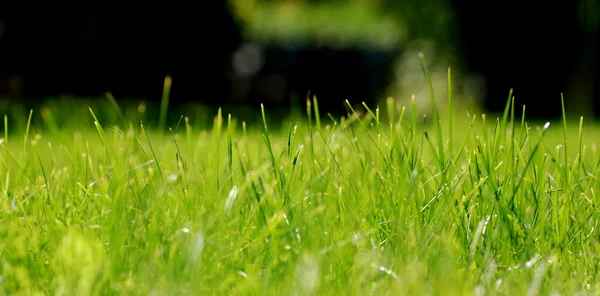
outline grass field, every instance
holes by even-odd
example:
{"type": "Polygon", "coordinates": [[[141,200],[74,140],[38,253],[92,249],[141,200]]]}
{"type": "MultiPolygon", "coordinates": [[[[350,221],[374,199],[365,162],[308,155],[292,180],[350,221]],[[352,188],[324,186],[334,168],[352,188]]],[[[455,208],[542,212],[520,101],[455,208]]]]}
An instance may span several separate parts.
{"type": "Polygon", "coordinates": [[[513,114],[518,105],[509,98],[505,114],[493,118],[458,110],[432,111],[433,120],[423,125],[423,116],[413,113],[414,104],[402,109],[372,107],[363,115],[334,120],[318,112],[318,101],[310,100],[305,115],[280,124],[264,112],[262,124],[247,125],[226,114],[216,114],[213,126],[204,127],[185,120],[170,122],[163,117],[168,106],[164,103],[159,123],[168,129],[158,129],[120,116],[121,109],[113,99],[84,115],[103,114],[115,115],[113,122],[91,120],[65,127],[55,124],[57,109],[34,110],[43,114],[44,121],[29,125],[27,114],[17,128],[6,123],[0,158],[0,278],[2,295],[187,295],[222,294],[249,295],[504,295],[594,294],[599,289],[598,270],[599,169],[600,159],[595,140],[600,133],[594,124],[582,121],[533,122],[513,114]]]}

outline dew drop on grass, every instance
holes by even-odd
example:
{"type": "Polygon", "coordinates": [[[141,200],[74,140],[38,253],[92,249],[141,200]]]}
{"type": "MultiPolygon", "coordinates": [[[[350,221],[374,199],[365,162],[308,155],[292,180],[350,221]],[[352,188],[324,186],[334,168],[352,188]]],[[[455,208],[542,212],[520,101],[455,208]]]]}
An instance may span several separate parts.
{"type": "Polygon", "coordinates": [[[535,263],[541,259],[541,256],[539,255],[535,255],[533,258],[526,262],[526,268],[531,268],[535,263]]]}
{"type": "Polygon", "coordinates": [[[474,294],[478,296],[485,295],[485,289],[479,285],[474,288],[474,294]]]}
{"type": "Polygon", "coordinates": [[[224,208],[225,213],[229,213],[230,212],[233,205],[237,196],[238,191],[238,187],[234,185],[230,191],[227,197],[224,208]]]}
{"type": "Polygon", "coordinates": [[[204,248],[204,233],[201,231],[197,233],[195,241],[192,243],[191,254],[190,254],[192,262],[196,262],[199,258],[204,248]]]}
{"type": "Polygon", "coordinates": [[[319,264],[314,256],[309,255],[305,255],[302,259],[297,266],[296,275],[296,283],[302,291],[303,290],[305,293],[310,294],[317,287],[320,274],[319,269],[319,264]]]}
{"type": "Polygon", "coordinates": [[[383,272],[393,277],[394,279],[399,280],[399,278],[396,273],[392,270],[384,266],[379,266],[377,269],[381,272],[383,272]]]}
{"type": "Polygon", "coordinates": [[[177,180],[178,176],[177,174],[172,174],[168,176],[167,180],[169,183],[173,183],[177,180]]]}
{"type": "Polygon", "coordinates": [[[550,122],[548,122],[544,125],[543,130],[544,131],[545,131],[549,128],[550,124],[550,122]]]}

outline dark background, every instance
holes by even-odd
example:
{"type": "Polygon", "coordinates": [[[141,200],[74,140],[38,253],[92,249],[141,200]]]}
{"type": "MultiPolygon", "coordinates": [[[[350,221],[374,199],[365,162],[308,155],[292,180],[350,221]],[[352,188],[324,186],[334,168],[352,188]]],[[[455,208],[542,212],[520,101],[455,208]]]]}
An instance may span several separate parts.
{"type": "Polygon", "coordinates": [[[514,89],[516,100],[530,106],[526,113],[532,116],[555,116],[561,111],[560,94],[564,93],[565,99],[571,108],[582,111],[593,108],[596,115],[600,110],[600,101],[598,67],[598,47],[599,33],[597,24],[599,15],[598,1],[559,0],[542,2],[504,1],[494,3],[479,1],[452,1],[453,10],[459,16],[460,34],[460,50],[471,70],[481,72],[487,81],[486,107],[493,110],[502,109],[505,101],[501,100],[510,87],[514,89]]]}
{"type": "MultiPolygon", "coordinates": [[[[119,100],[135,100],[160,102],[164,77],[169,74],[173,79],[170,103],[175,106],[190,102],[218,106],[225,105],[248,106],[264,103],[268,106],[294,106],[303,108],[307,92],[318,96],[323,111],[339,114],[345,113],[344,99],[356,104],[363,101],[373,104],[389,95],[388,86],[394,84],[395,58],[409,53],[404,45],[383,49],[352,46],[341,48],[310,41],[293,45],[274,42],[255,46],[260,43],[245,36],[243,29],[246,24],[236,16],[229,2],[214,1],[198,10],[191,7],[164,9],[155,13],[120,13],[116,10],[92,16],[78,13],[12,14],[7,10],[1,12],[0,59],[0,96],[23,103],[35,105],[43,99],[65,95],[84,97],[103,97],[108,90],[119,100]]],[[[564,93],[568,108],[575,111],[600,113],[600,98],[598,69],[599,1],[587,0],[525,3],[521,1],[484,2],[480,1],[407,0],[401,3],[376,1],[381,10],[408,24],[406,31],[408,40],[430,39],[440,52],[449,51],[457,57],[450,65],[466,73],[479,73],[485,80],[482,108],[497,113],[504,107],[509,90],[513,88],[517,105],[527,104],[527,116],[552,117],[560,115],[560,94],[564,93]]]]}

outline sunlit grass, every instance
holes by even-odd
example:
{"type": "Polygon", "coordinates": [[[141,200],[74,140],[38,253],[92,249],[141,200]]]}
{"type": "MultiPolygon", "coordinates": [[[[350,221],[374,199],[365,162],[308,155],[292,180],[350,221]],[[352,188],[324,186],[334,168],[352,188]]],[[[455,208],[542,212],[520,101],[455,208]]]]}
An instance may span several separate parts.
{"type": "Polygon", "coordinates": [[[166,103],[162,107],[159,129],[126,118],[114,97],[88,112],[95,119],[70,128],[53,124],[52,118],[59,110],[45,109],[44,122],[35,126],[26,115],[24,129],[11,130],[6,116],[0,158],[0,280],[3,294],[134,295],[164,294],[337,295],[473,295],[492,294],[517,295],[588,292],[598,290],[598,201],[600,156],[596,145],[598,129],[581,121],[529,123],[525,117],[515,117],[516,103],[509,94],[506,111],[497,118],[462,110],[433,110],[433,122],[416,113],[414,103],[401,109],[366,106],[363,116],[357,112],[336,120],[319,113],[317,100],[308,100],[305,117],[291,119],[282,126],[271,122],[269,113],[257,106],[263,124],[249,125],[219,111],[209,127],[194,124],[187,118],[166,122],[166,103]],[[117,114],[112,122],[102,122],[100,114],[117,114]]]}

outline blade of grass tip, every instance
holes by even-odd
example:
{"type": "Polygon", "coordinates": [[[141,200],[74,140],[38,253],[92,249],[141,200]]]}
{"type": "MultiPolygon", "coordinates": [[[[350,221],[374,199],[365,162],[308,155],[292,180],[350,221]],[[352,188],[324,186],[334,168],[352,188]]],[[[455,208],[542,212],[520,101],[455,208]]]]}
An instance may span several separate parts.
{"type": "Polygon", "coordinates": [[[312,126],[312,104],[309,96],[307,94],[306,101],[306,108],[308,120],[309,128],[312,126]]]}
{"type": "MultiPolygon", "coordinates": [[[[378,103],[375,110],[376,116],[376,122],[377,140],[377,149],[381,151],[381,140],[380,121],[380,108],[378,103]]],[[[386,161],[385,159],[385,155],[382,151],[381,153],[382,158],[383,156],[384,161],[386,161]]]]}
{"type": "Polygon", "coordinates": [[[439,116],[439,111],[437,106],[437,102],[435,98],[432,80],[430,76],[428,68],[424,54],[420,52],[418,55],[421,61],[421,66],[428,84],[431,98],[433,113],[433,119],[435,124],[437,128],[438,146],[439,151],[440,159],[442,166],[439,168],[444,172],[442,175],[445,179],[445,172],[444,168],[443,163],[445,163],[445,159],[443,150],[443,137],[440,117],[439,116]]]}
{"type": "Polygon", "coordinates": [[[502,130],[501,125],[502,125],[501,120],[500,118],[496,118],[494,126],[493,136],[494,142],[493,146],[490,147],[493,148],[493,154],[492,152],[494,162],[498,162],[503,160],[498,160],[498,156],[501,151],[502,151],[504,147],[501,143],[500,138],[503,137],[502,133],[506,133],[506,130],[502,130]]]}
{"type": "Polygon", "coordinates": [[[185,116],[181,115],[179,120],[176,125],[174,131],[176,134],[178,131],[178,129],[181,124],[182,120],[183,122],[184,117],[185,116]]]}
{"type": "MultiPolygon", "coordinates": [[[[293,178],[293,175],[295,171],[296,165],[300,151],[301,150],[302,150],[303,145],[301,145],[299,149],[294,158],[292,158],[292,154],[293,156],[292,150],[295,144],[295,140],[297,129],[297,125],[294,125],[294,127],[292,131],[291,137],[289,140],[290,144],[289,144],[288,148],[290,152],[289,157],[290,160],[292,160],[292,174],[290,178],[293,178]]],[[[288,192],[289,192],[291,184],[291,182],[289,182],[288,187],[288,192]]]]}
{"type": "Polygon", "coordinates": [[[426,132],[424,132],[424,135],[426,139],[429,144],[433,154],[434,154],[435,158],[440,166],[443,167],[443,164],[441,164],[441,160],[439,156],[438,152],[435,148],[435,146],[429,137],[428,133],[426,132]]]}
{"type": "MultiPolygon", "coordinates": [[[[273,169],[273,173],[275,177],[279,182],[281,193],[284,199],[284,205],[288,204],[290,201],[285,189],[285,185],[284,183],[283,176],[277,173],[277,165],[270,140],[270,136],[268,130],[267,122],[263,104],[261,104],[261,111],[264,127],[264,131],[263,138],[267,147],[270,157],[273,169]]],[[[291,212],[290,217],[291,219],[291,212]]]]}
{"type": "Polygon", "coordinates": [[[416,99],[414,93],[411,98],[411,141],[411,145],[416,133],[416,99]]]}
{"type": "Polygon", "coordinates": [[[4,120],[4,145],[6,149],[6,155],[7,153],[6,159],[7,167],[8,165],[8,128],[8,121],[7,116],[5,113],[4,120]]]}
{"type": "MultiPolygon", "coordinates": [[[[343,173],[343,172],[338,162],[335,158],[335,155],[331,149],[330,145],[327,143],[331,143],[331,142],[333,138],[334,134],[333,132],[329,141],[325,138],[325,136],[320,129],[317,131],[323,140],[326,144],[325,146],[326,148],[330,153],[332,157],[333,162],[334,162],[341,173],[343,173]]],[[[334,128],[335,130],[335,126],[334,124],[334,128]]]]}
{"type": "MultiPolygon", "coordinates": [[[[363,100],[362,104],[365,108],[367,110],[368,114],[370,114],[372,118],[375,118],[376,122],[376,127],[377,135],[379,136],[379,121],[378,115],[379,113],[377,108],[376,110],[376,114],[370,109],[364,101],[363,100]]],[[[379,141],[379,137],[378,137],[377,141],[373,140],[373,141],[376,145],[377,149],[380,150],[379,141]]],[[[372,140],[372,137],[370,133],[369,134],[369,136],[372,140]]],[[[365,126],[365,131],[369,132],[366,128],[365,126]]]]}
{"type": "Polygon", "coordinates": [[[265,105],[261,104],[261,111],[263,122],[264,131],[263,138],[267,147],[270,157],[273,169],[273,171],[277,179],[276,162],[270,141],[270,139],[268,129],[265,112],[264,111],[264,106],[265,105]]]}
{"type": "Polygon", "coordinates": [[[336,117],[335,119],[332,114],[328,112],[327,115],[333,123],[337,123],[336,117]]]}
{"type": "Polygon", "coordinates": [[[33,110],[31,108],[30,111],[27,124],[26,127],[26,129],[23,141],[23,154],[22,156],[24,162],[26,151],[27,141],[29,137],[29,133],[31,125],[31,122],[33,110]]]}
{"type": "Polygon", "coordinates": [[[231,115],[229,112],[228,117],[228,158],[229,172],[232,176],[231,178],[232,182],[232,186],[233,186],[233,168],[232,149],[232,130],[231,115]]]}
{"type": "Polygon", "coordinates": [[[568,183],[566,183],[567,187],[569,186],[569,176],[567,166],[568,168],[568,159],[567,138],[567,125],[565,108],[564,101],[564,97],[562,93],[561,92],[561,97],[562,117],[563,121],[564,137],[564,170],[565,176],[564,180],[568,183]]]}
{"type": "Polygon", "coordinates": [[[303,146],[300,146],[292,160],[292,171],[290,177],[291,182],[289,182],[287,188],[287,192],[290,192],[293,181],[296,180],[295,175],[297,164],[299,162],[297,162],[303,149],[303,146]]]}
{"type": "Polygon", "coordinates": [[[92,195],[86,187],[79,182],[77,182],[77,185],[84,191],[84,195],[87,199],[89,201],[99,214],[101,213],[99,207],[94,200],[94,199],[90,198],[92,197],[92,195]]]}
{"type": "Polygon", "coordinates": [[[164,84],[162,96],[160,113],[159,124],[159,132],[162,134],[165,129],[168,109],[169,99],[171,86],[172,84],[172,80],[170,76],[166,76],[164,80],[164,84]]]}
{"type": "MultiPolygon", "coordinates": [[[[22,177],[20,176],[26,175],[25,167],[23,167],[19,161],[11,154],[8,148],[9,147],[4,146],[4,147],[7,157],[5,160],[6,166],[8,166],[8,161],[9,159],[13,161],[14,164],[18,167],[20,175],[19,173],[17,176],[17,178],[22,177]]],[[[31,176],[27,176],[27,178],[31,181],[33,180],[31,176]]],[[[26,166],[27,164],[28,163],[23,164],[26,166]]]]}
{"type": "Polygon", "coordinates": [[[88,107],[91,114],[94,120],[94,124],[98,132],[102,142],[103,142],[103,145],[106,145],[105,140],[105,134],[102,127],[99,122],[96,116],[91,107],[88,107]]]}
{"type": "MultiPolygon", "coordinates": [[[[528,142],[529,146],[529,150],[532,151],[533,149],[532,144],[532,140],[531,142],[532,136],[531,138],[530,132],[531,128],[530,128],[528,123],[526,121],[525,125],[526,141],[528,142]]],[[[523,145],[524,147],[524,144],[523,145]]]]}
{"type": "MultiPolygon", "coordinates": [[[[414,161],[415,165],[415,169],[417,167],[416,165],[421,162],[422,162],[422,158],[424,149],[424,141],[426,137],[425,136],[423,132],[421,135],[421,140],[416,150],[417,150],[416,155],[414,161]]],[[[426,120],[427,114],[423,114],[423,118],[422,121],[423,127],[426,123],[426,120]]]]}
{"type": "Polygon", "coordinates": [[[501,124],[501,128],[499,140],[500,143],[503,143],[508,116],[510,110],[512,94],[514,89],[510,88],[509,93],[505,106],[503,113],[501,124]]]}
{"type": "Polygon", "coordinates": [[[345,102],[348,107],[352,113],[352,116],[349,116],[349,119],[352,119],[352,122],[357,121],[361,124],[366,131],[366,127],[364,125],[364,124],[360,118],[360,117],[353,107],[352,107],[351,103],[347,100],[345,100],[345,102]]]}
{"type": "MultiPolygon", "coordinates": [[[[346,103],[356,117],[358,122],[362,126],[370,140],[376,145],[377,149],[377,150],[384,160],[385,162],[385,156],[383,152],[381,150],[379,146],[379,141],[374,139],[370,131],[365,124],[360,118],[359,116],[351,105],[347,99],[346,103]]],[[[368,114],[372,116],[372,118],[376,118],[376,116],[368,107],[363,101],[362,104],[365,108],[366,109],[368,114]]]]}
{"type": "Polygon", "coordinates": [[[88,107],[92,116],[94,120],[94,124],[98,132],[106,154],[107,161],[110,162],[110,159],[107,150],[111,150],[111,154],[113,152],[111,148],[109,147],[108,146],[105,140],[106,136],[104,131],[101,125],[91,107],[88,107]]]}
{"type": "Polygon", "coordinates": [[[395,121],[395,116],[394,101],[392,97],[388,97],[386,100],[386,105],[387,109],[388,117],[387,119],[390,125],[390,136],[393,132],[392,130],[393,126],[393,122],[395,121]]]}
{"type": "Polygon", "coordinates": [[[51,190],[50,185],[47,178],[44,167],[38,153],[36,151],[36,156],[37,156],[40,167],[42,171],[42,176],[43,176],[46,187],[48,194],[49,200],[53,199],[52,198],[51,190]]]}
{"type": "Polygon", "coordinates": [[[472,116],[470,126],[463,143],[458,151],[457,155],[453,158],[453,163],[456,163],[464,151],[469,139],[474,128],[474,123],[476,119],[475,115],[472,116]]]}
{"type": "MultiPolygon", "coordinates": [[[[392,156],[396,148],[396,144],[399,138],[400,138],[403,143],[406,142],[403,140],[402,133],[402,121],[404,117],[406,107],[403,107],[399,116],[399,118],[397,122],[397,130],[394,132],[393,122],[390,122],[391,130],[391,131],[393,135],[391,143],[390,156],[390,161],[392,158],[392,156]]],[[[406,148],[403,152],[408,153],[406,148]]],[[[401,147],[405,148],[403,145],[399,147],[401,147]]],[[[402,153],[402,150],[399,152],[402,153]]]]}
{"type": "MultiPolygon", "coordinates": [[[[396,130],[395,128],[394,136],[396,136],[398,134],[403,134],[402,124],[403,122],[404,116],[406,111],[406,107],[404,106],[403,106],[400,112],[399,118],[398,119],[396,123],[396,130]]],[[[391,124],[393,125],[393,121],[391,124]]]]}
{"type": "Polygon", "coordinates": [[[247,131],[246,122],[244,121],[242,121],[242,134],[243,138],[245,138],[246,140],[247,136],[247,131]]]}
{"type": "Polygon", "coordinates": [[[485,162],[489,164],[489,159],[490,155],[489,151],[490,145],[492,142],[489,137],[489,133],[487,125],[487,115],[484,113],[482,113],[481,116],[482,121],[481,124],[483,128],[482,127],[482,132],[485,145],[487,149],[482,148],[481,150],[482,154],[481,155],[485,162]]]}
{"type": "Polygon", "coordinates": [[[306,101],[306,108],[308,120],[308,125],[310,141],[310,150],[313,163],[315,159],[313,134],[312,129],[312,104],[309,96],[310,92],[307,94],[306,101]]]}
{"type": "MultiPolygon", "coordinates": [[[[214,153],[220,153],[221,151],[220,146],[221,148],[221,134],[223,122],[222,111],[222,107],[218,107],[217,114],[213,121],[211,151],[214,153]]],[[[214,171],[219,171],[220,169],[221,159],[218,157],[214,157],[209,160],[214,166],[214,171]]],[[[220,177],[217,173],[216,178],[217,187],[221,187],[220,177]]]]}
{"type": "Polygon", "coordinates": [[[370,115],[374,118],[376,119],[376,124],[379,125],[378,118],[378,116],[369,108],[367,104],[363,101],[362,104],[370,115]]]}
{"type": "Polygon", "coordinates": [[[550,122],[547,122],[544,126],[541,133],[540,137],[538,140],[537,144],[534,146],[529,158],[519,177],[513,190],[511,199],[511,203],[513,203],[515,195],[523,180],[528,169],[531,165],[532,164],[538,149],[543,140],[543,138],[550,125],[550,122]]]}
{"type": "MultiPolygon", "coordinates": [[[[291,159],[292,151],[292,124],[293,123],[289,122],[288,131],[287,148],[288,159],[291,159]]],[[[295,129],[294,127],[294,131],[295,133],[295,129]]]]}
{"type": "MultiPolygon", "coordinates": [[[[448,150],[449,156],[451,159],[453,152],[452,154],[453,148],[453,125],[452,127],[453,121],[452,123],[453,117],[453,112],[452,91],[452,90],[451,67],[449,67],[448,70],[448,107],[449,105],[448,112],[449,119],[448,122],[448,150]]],[[[452,178],[451,174],[449,178],[452,178]]]]}
{"type": "Polygon", "coordinates": [[[416,104],[415,95],[412,95],[411,100],[411,113],[410,134],[410,144],[409,142],[407,146],[410,148],[410,157],[411,169],[414,169],[415,165],[414,164],[416,161],[416,155],[414,141],[415,141],[416,129],[416,104]]]}
{"type": "Polygon", "coordinates": [[[119,116],[119,120],[121,120],[122,124],[125,124],[125,118],[122,110],[120,106],[116,100],[111,92],[106,92],[105,95],[107,99],[112,106],[116,111],[119,116]]]}
{"type": "Polygon", "coordinates": [[[525,115],[526,107],[527,106],[523,105],[521,119],[521,127],[520,132],[519,149],[522,149],[522,147],[524,144],[526,131],[525,128],[525,115]]]}
{"type": "Polygon", "coordinates": [[[515,113],[514,102],[514,95],[511,99],[511,125],[510,152],[510,164],[509,169],[511,169],[514,173],[515,167],[515,156],[514,152],[515,144],[514,146],[515,138],[515,132],[514,117],[515,113]]]}
{"type": "Polygon", "coordinates": [[[186,128],[186,133],[187,143],[188,147],[192,147],[192,127],[189,121],[189,117],[187,116],[186,115],[184,119],[186,128]]]}
{"type": "Polygon", "coordinates": [[[321,129],[320,119],[320,115],[319,112],[317,96],[315,95],[314,94],[313,99],[314,105],[315,119],[317,127],[317,129],[321,129]]]}
{"type": "Polygon", "coordinates": [[[144,123],[140,122],[140,127],[145,136],[147,140],[147,142],[154,158],[154,161],[156,165],[159,172],[159,174],[161,177],[162,180],[163,176],[159,161],[158,161],[157,157],[153,148],[150,140],[143,126],[143,124],[144,123]]]}
{"type": "Polygon", "coordinates": [[[214,117],[212,129],[213,145],[214,147],[212,148],[217,150],[215,151],[219,151],[220,143],[219,138],[220,140],[223,122],[222,109],[220,106],[217,111],[217,115],[214,117]]]}
{"type": "Polygon", "coordinates": [[[93,167],[92,162],[92,157],[89,150],[89,143],[86,139],[85,144],[85,155],[82,160],[83,161],[85,165],[84,170],[85,174],[84,175],[84,185],[85,183],[88,189],[91,185],[89,182],[91,171],[93,167]]]}
{"type": "Polygon", "coordinates": [[[583,169],[585,173],[585,175],[587,175],[587,171],[584,164],[583,157],[582,145],[583,121],[583,116],[580,117],[579,132],[579,145],[578,149],[581,160],[579,163],[580,167],[580,169],[583,169]]]}
{"type": "Polygon", "coordinates": [[[375,110],[376,116],[377,130],[379,134],[380,120],[380,109],[378,103],[375,110]]]}
{"type": "Polygon", "coordinates": [[[186,171],[187,173],[187,165],[185,160],[182,154],[176,139],[176,134],[171,127],[169,130],[171,133],[173,142],[175,146],[176,150],[176,161],[178,169],[180,167],[182,167],[185,173],[186,171]],[[181,162],[181,165],[178,163],[181,162]]]}
{"type": "Polygon", "coordinates": [[[277,163],[279,163],[288,150],[289,146],[289,140],[290,136],[291,128],[292,123],[290,122],[289,121],[288,132],[288,141],[286,142],[286,146],[282,149],[280,154],[277,159],[277,163]]]}

